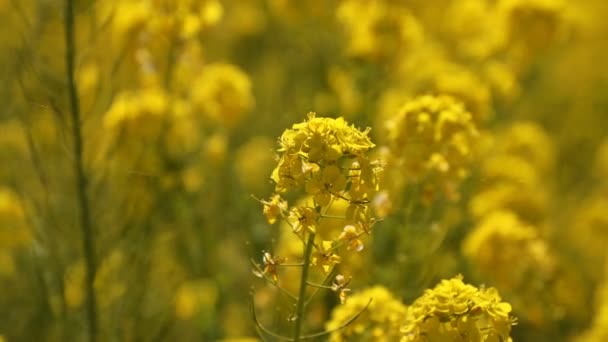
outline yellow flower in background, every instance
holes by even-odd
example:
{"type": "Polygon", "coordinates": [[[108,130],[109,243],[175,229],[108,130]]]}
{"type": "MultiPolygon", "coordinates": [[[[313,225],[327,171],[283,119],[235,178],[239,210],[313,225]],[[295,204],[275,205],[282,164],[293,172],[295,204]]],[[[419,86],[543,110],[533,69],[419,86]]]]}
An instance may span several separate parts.
{"type": "Polygon", "coordinates": [[[516,52],[523,61],[527,63],[531,53],[536,53],[549,46],[560,38],[560,33],[563,33],[563,26],[567,24],[564,14],[565,6],[565,2],[561,0],[505,0],[501,1],[499,10],[506,20],[509,43],[512,49],[516,49],[516,52]]]}
{"type": "MultiPolygon", "coordinates": [[[[459,101],[449,96],[433,96],[428,95],[415,98],[405,103],[398,113],[387,121],[389,141],[389,163],[394,174],[393,179],[399,173],[404,174],[399,178],[408,183],[422,183],[427,179],[446,190],[459,184],[469,173],[469,168],[473,158],[473,145],[478,134],[471,115],[459,101]]],[[[394,182],[394,191],[399,192],[399,184],[394,182]]]]}
{"type": "Polygon", "coordinates": [[[488,341],[492,342],[511,341],[510,335],[511,327],[514,323],[514,319],[510,314],[512,309],[510,304],[503,301],[495,288],[483,288],[479,289],[462,281],[462,276],[458,276],[448,280],[443,280],[435,288],[427,290],[408,308],[401,330],[402,334],[401,342],[412,341],[426,341],[430,342],[451,341],[473,341],[477,342],[488,341]]]}
{"type": "Polygon", "coordinates": [[[462,246],[462,252],[483,276],[501,289],[513,291],[531,283],[541,283],[552,276],[555,265],[555,261],[549,250],[547,243],[540,236],[536,228],[523,222],[514,213],[506,211],[497,211],[486,215],[468,235],[462,246]]]}
{"type": "Polygon", "coordinates": [[[219,124],[230,128],[240,123],[245,116],[253,107],[255,102],[252,92],[251,82],[248,76],[236,66],[225,63],[212,63],[204,66],[199,76],[195,78],[190,90],[193,103],[203,116],[219,124]]]}
{"type": "Polygon", "coordinates": [[[218,290],[214,282],[204,279],[185,282],[179,286],[175,295],[175,313],[178,318],[184,320],[191,319],[202,310],[214,310],[218,299],[218,290]]]}
{"type": "MultiPolygon", "coordinates": [[[[157,135],[160,128],[160,124],[164,116],[168,114],[169,104],[169,99],[165,91],[157,87],[151,87],[133,91],[128,91],[118,94],[104,117],[104,124],[106,128],[115,130],[124,129],[130,134],[134,136],[153,137],[157,135]]],[[[130,136],[131,140],[135,138],[130,136]]]]}
{"type": "Polygon", "coordinates": [[[10,249],[24,247],[30,244],[33,240],[32,233],[26,221],[25,210],[21,201],[13,191],[7,188],[0,187],[0,249],[5,248],[10,249]]]}
{"type": "MultiPolygon", "coordinates": [[[[125,264],[124,255],[121,250],[117,249],[109,254],[106,258],[102,259],[95,275],[94,283],[94,287],[98,304],[102,308],[107,308],[121,298],[127,290],[127,284],[124,282],[122,272],[125,264]]],[[[68,267],[64,275],[64,296],[68,307],[73,308],[78,308],[84,303],[85,297],[85,266],[83,260],[79,260],[68,267]]]]}
{"type": "Polygon", "coordinates": [[[400,331],[400,327],[405,317],[406,308],[399,299],[382,286],[374,286],[357,292],[347,298],[345,303],[337,306],[332,310],[330,319],[326,324],[327,330],[334,330],[343,325],[358,314],[360,314],[358,318],[353,322],[345,327],[332,332],[329,338],[330,342],[364,341],[385,342],[398,341],[401,335],[400,331]]]}
{"type": "Polygon", "coordinates": [[[473,121],[477,124],[487,121],[492,115],[491,110],[492,100],[490,88],[478,75],[460,66],[447,64],[442,71],[435,78],[435,83],[434,88],[440,94],[449,95],[463,102],[467,110],[471,113],[473,121]]]}
{"type": "Polygon", "coordinates": [[[513,123],[496,138],[496,145],[494,151],[497,154],[504,154],[516,156],[521,158],[532,165],[541,175],[551,171],[554,166],[555,160],[555,153],[553,143],[550,136],[547,133],[539,124],[527,121],[513,123]]]}
{"type": "Polygon", "coordinates": [[[272,171],[274,162],[273,155],[268,151],[272,151],[274,147],[274,141],[268,137],[258,136],[252,138],[243,145],[239,147],[235,157],[234,166],[235,171],[240,182],[250,193],[260,193],[271,185],[267,176],[272,171]]]}
{"type": "Polygon", "coordinates": [[[357,57],[361,57],[373,60],[389,58],[396,58],[402,51],[415,47],[424,37],[422,29],[416,19],[410,12],[406,6],[402,6],[397,2],[384,0],[378,1],[348,0],[341,2],[336,11],[336,16],[339,23],[343,25],[348,35],[347,50],[350,55],[357,57]]]}

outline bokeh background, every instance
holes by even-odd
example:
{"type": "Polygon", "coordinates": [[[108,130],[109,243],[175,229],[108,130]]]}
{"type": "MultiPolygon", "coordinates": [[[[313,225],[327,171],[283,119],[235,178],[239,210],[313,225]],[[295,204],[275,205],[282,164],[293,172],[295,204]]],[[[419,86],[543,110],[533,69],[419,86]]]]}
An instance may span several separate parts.
{"type": "MultiPolygon", "coordinates": [[[[385,188],[391,199],[364,250],[340,265],[351,275],[353,294],[378,284],[406,306],[442,279],[461,274],[468,283],[496,287],[519,321],[510,334],[515,341],[608,341],[608,282],[605,263],[608,229],[608,69],[604,64],[608,57],[608,2],[601,0],[560,1],[552,0],[75,0],[75,76],[82,117],[83,161],[93,234],[94,288],[99,341],[258,341],[250,305],[253,295],[260,320],[277,331],[288,328],[289,309],[272,288],[253,275],[251,259],[261,261],[263,250],[294,254],[285,225],[267,223],[257,198],[268,198],[275,187],[269,177],[276,164],[277,136],[314,110],[318,116],[341,117],[361,128],[369,127],[379,156],[387,156],[385,188]],[[472,116],[466,123],[477,133],[468,143],[472,160],[451,160],[448,153],[431,168],[426,147],[395,138],[394,118],[423,95],[448,96],[472,116]],[[391,158],[421,163],[414,174],[396,167],[391,158]]],[[[0,319],[0,341],[78,341],[87,339],[87,261],[79,213],[82,209],[73,169],[75,154],[65,58],[64,0],[0,0],[0,319]]],[[[340,302],[330,295],[318,297],[307,316],[307,330],[322,329],[340,302]]],[[[297,274],[281,274],[286,289],[297,283],[297,274]]],[[[366,327],[373,319],[363,317],[357,324],[366,327]]]]}

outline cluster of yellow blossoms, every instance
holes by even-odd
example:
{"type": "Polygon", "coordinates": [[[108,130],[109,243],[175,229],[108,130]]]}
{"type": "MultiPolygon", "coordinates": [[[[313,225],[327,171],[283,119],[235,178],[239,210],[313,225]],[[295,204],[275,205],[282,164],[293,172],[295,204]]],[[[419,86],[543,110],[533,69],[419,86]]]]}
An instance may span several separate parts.
{"type": "Polygon", "coordinates": [[[406,307],[390,292],[385,288],[381,286],[375,286],[360,291],[350,297],[346,304],[336,307],[332,312],[331,318],[326,324],[327,331],[333,331],[328,340],[332,342],[359,341],[369,341],[388,342],[398,340],[401,335],[399,329],[405,317],[406,307]],[[342,329],[337,329],[344,325],[357,314],[360,314],[355,321],[347,325],[342,329]]]}
{"type": "Polygon", "coordinates": [[[279,194],[303,188],[307,194],[312,196],[314,205],[297,207],[290,210],[289,216],[294,232],[299,233],[304,229],[313,232],[321,215],[320,208],[329,206],[334,200],[340,199],[347,200],[350,204],[346,211],[346,218],[353,221],[360,229],[367,231],[373,222],[369,211],[368,204],[372,195],[378,188],[383,166],[379,160],[370,160],[366,154],[374,145],[368,137],[369,129],[363,132],[347,124],[344,119],[318,118],[311,112],[306,122],[294,125],[292,129],[286,130],[279,139],[280,144],[278,165],[274,170],[271,177],[276,184],[276,194],[271,202],[265,205],[265,212],[270,222],[274,221],[282,206],[279,194]]]}
{"type": "Polygon", "coordinates": [[[496,136],[491,154],[484,158],[480,166],[481,190],[470,200],[470,209],[476,224],[462,243],[462,253],[476,269],[476,274],[489,283],[500,288],[518,310],[521,324],[537,327],[552,325],[560,320],[585,315],[570,292],[572,287],[581,286],[580,276],[569,269],[559,255],[554,252],[553,237],[562,236],[552,228],[553,223],[548,216],[549,206],[553,184],[549,176],[553,171],[555,157],[551,140],[539,125],[531,122],[519,122],[511,125],[496,136]],[[541,297],[537,296],[540,290],[545,294],[541,297]]]}
{"type": "Polygon", "coordinates": [[[322,219],[343,221],[343,229],[338,236],[315,243],[312,263],[321,266],[326,273],[342,259],[335,253],[342,245],[351,250],[361,251],[363,247],[361,240],[362,235],[368,234],[375,221],[369,206],[370,200],[378,189],[384,165],[378,160],[370,160],[368,153],[375,146],[368,137],[369,129],[361,131],[350,125],[342,118],[337,119],[317,117],[312,112],[304,123],[295,124],[281,135],[277,168],[273,170],[271,178],[276,183],[275,194],[267,201],[263,201],[264,213],[271,224],[281,217],[289,224],[293,232],[303,238],[316,233],[322,219]],[[282,198],[281,193],[302,190],[312,198],[312,203],[306,203],[289,208],[287,201],[282,198]],[[347,201],[348,205],[338,214],[333,209],[331,217],[326,216],[334,203],[347,201]]]}
{"type": "Polygon", "coordinates": [[[511,341],[510,336],[511,327],[514,323],[514,319],[510,316],[511,308],[510,304],[503,302],[496,289],[492,288],[479,288],[463,283],[461,276],[448,280],[444,280],[433,289],[428,290],[408,308],[402,330],[403,335],[402,342],[428,341],[432,342],[447,341],[511,341]]]}
{"type": "MultiPolygon", "coordinates": [[[[473,156],[473,149],[478,133],[471,114],[465,108],[464,104],[452,97],[443,95],[437,96],[426,95],[415,98],[403,105],[399,113],[387,121],[389,145],[389,162],[395,175],[394,179],[400,179],[411,184],[419,183],[425,185],[437,186],[449,197],[454,198],[457,193],[456,188],[464,178],[468,175],[473,156]]],[[[396,192],[401,186],[396,185],[396,192]]]]}
{"type": "Polygon", "coordinates": [[[547,244],[540,236],[536,228],[523,222],[514,213],[507,211],[495,211],[483,218],[478,224],[474,231],[469,234],[463,244],[463,254],[471,260],[475,260],[477,266],[482,274],[491,274],[493,282],[500,285],[501,289],[514,290],[526,282],[530,282],[548,278],[554,270],[554,260],[548,256],[549,252],[547,244]]]}
{"type": "MultiPolygon", "coordinates": [[[[275,194],[268,200],[262,201],[264,213],[269,223],[273,224],[280,218],[290,226],[292,232],[301,242],[300,251],[294,251],[291,244],[283,237],[279,246],[285,253],[302,258],[302,272],[295,316],[303,315],[298,311],[304,299],[306,285],[327,289],[336,293],[342,303],[346,302],[350,278],[340,273],[330,278],[335,266],[341,263],[343,249],[358,252],[364,249],[363,238],[370,233],[376,221],[369,203],[380,186],[383,164],[380,160],[372,160],[369,155],[374,145],[368,136],[370,129],[362,131],[349,124],[342,118],[330,118],[316,117],[315,113],[309,113],[307,120],[294,125],[279,137],[278,164],[270,177],[275,183],[275,194]],[[308,273],[309,264],[322,270],[321,284],[309,283],[312,278],[308,273]],[[290,206],[283,194],[307,194],[307,199],[290,206]],[[331,286],[324,285],[330,280],[331,286]],[[338,232],[333,228],[340,226],[338,232]]],[[[289,288],[281,284],[279,270],[286,262],[286,257],[274,256],[268,252],[264,252],[262,265],[254,264],[254,274],[267,280],[284,291],[289,288]]],[[[291,273],[282,273],[293,284],[297,283],[291,273]]],[[[298,337],[300,322],[296,321],[296,337],[298,337]]]]}

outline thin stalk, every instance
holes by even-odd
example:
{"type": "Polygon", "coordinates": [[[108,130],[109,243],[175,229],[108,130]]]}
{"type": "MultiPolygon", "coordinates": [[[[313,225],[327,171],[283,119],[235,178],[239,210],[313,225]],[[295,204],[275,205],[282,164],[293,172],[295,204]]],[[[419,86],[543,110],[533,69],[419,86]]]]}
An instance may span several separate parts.
{"type": "Polygon", "coordinates": [[[94,281],[96,270],[94,244],[93,227],[87,193],[87,180],[84,169],[83,156],[83,139],[81,129],[81,118],[79,98],[74,74],[75,66],[75,57],[74,0],[66,0],[65,5],[65,34],[66,52],[65,56],[70,112],[71,113],[73,142],[75,180],[80,214],[80,224],[82,232],[82,237],[83,248],[86,270],[85,287],[87,299],[86,309],[90,342],[95,342],[97,335],[97,311],[94,287],[94,281]]]}
{"type": "Polygon", "coordinates": [[[311,259],[312,250],[314,245],[315,233],[310,233],[307,241],[305,246],[304,259],[304,263],[302,269],[300,285],[298,299],[296,305],[295,321],[294,336],[294,342],[300,341],[301,331],[303,319],[304,311],[304,305],[306,301],[306,290],[309,270],[311,259]]]}

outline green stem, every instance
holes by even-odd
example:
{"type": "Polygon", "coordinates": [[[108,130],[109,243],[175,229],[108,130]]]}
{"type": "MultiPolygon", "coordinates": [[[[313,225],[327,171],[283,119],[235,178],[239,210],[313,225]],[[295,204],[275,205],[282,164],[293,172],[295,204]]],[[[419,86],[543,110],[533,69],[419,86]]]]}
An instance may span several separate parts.
{"type": "Polygon", "coordinates": [[[306,290],[309,270],[310,266],[312,250],[314,245],[315,234],[310,232],[307,242],[305,246],[304,258],[301,276],[300,286],[298,298],[296,305],[295,321],[294,338],[294,342],[300,341],[301,331],[303,319],[304,311],[304,305],[306,301],[306,290]]]}
{"type": "Polygon", "coordinates": [[[72,124],[72,130],[74,149],[74,166],[76,187],[80,212],[80,222],[83,239],[82,239],[86,271],[85,287],[87,298],[86,312],[88,321],[89,337],[89,342],[96,342],[97,332],[97,311],[94,284],[96,269],[94,245],[93,228],[87,192],[87,180],[84,169],[83,154],[83,140],[81,128],[81,117],[78,93],[74,74],[75,66],[74,0],[66,0],[65,5],[65,33],[66,51],[65,56],[69,101],[72,124]]]}

